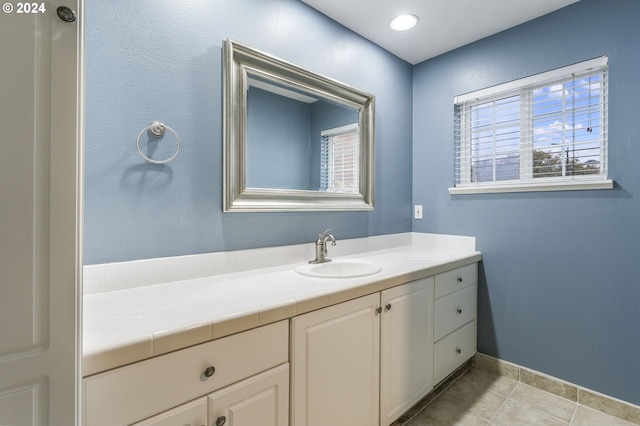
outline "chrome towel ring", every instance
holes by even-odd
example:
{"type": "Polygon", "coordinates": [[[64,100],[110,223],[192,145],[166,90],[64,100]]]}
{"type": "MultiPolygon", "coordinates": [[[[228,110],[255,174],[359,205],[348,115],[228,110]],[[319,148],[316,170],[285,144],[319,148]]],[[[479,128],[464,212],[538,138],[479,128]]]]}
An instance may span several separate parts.
{"type": "Polygon", "coordinates": [[[155,121],[142,129],[138,135],[136,142],[136,145],[138,152],[142,158],[148,162],[155,164],[165,164],[175,159],[179,152],[181,144],[180,138],[176,131],[170,127],[158,121],[155,121]],[[158,138],[162,137],[165,133],[165,129],[172,133],[176,141],[176,150],[174,154],[165,160],[156,160],[150,158],[143,153],[140,147],[140,138],[146,131],[152,136],[158,138]]]}

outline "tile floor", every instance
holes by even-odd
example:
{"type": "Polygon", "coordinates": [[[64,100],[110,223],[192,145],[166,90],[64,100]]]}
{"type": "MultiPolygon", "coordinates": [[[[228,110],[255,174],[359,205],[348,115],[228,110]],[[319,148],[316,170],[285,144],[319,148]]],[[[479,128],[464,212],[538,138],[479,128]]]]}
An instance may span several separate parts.
{"type": "Polygon", "coordinates": [[[504,376],[498,376],[477,368],[472,368],[457,380],[409,420],[401,424],[405,426],[425,426],[429,425],[446,426],[473,426],[477,425],[500,426],[529,425],[630,426],[634,424],[603,413],[577,403],[504,376]]]}

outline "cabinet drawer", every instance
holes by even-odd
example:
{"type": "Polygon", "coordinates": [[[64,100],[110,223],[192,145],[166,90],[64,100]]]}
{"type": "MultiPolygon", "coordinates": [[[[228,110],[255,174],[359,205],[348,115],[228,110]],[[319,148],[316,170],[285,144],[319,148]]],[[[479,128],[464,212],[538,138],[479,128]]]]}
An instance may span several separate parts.
{"type": "Polygon", "coordinates": [[[473,321],[439,341],[434,346],[434,386],[448,376],[452,372],[475,354],[476,350],[476,323],[473,321]]]}
{"type": "Polygon", "coordinates": [[[207,424],[207,400],[205,396],[197,400],[187,403],[175,408],[138,423],[132,426],[173,426],[180,425],[199,426],[207,424]]]}
{"type": "Polygon", "coordinates": [[[106,425],[110,426],[129,424],[160,412],[276,366],[288,361],[288,320],[279,322],[188,348],[89,377],[84,380],[84,424],[95,426],[106,425]],[[205,372],[210,367],[214,367],[215,371],[208,378],[205,372]]]}
{"type": "Polygon", "coordinates": [[[476,318],[477,304],[477,286],[473,285],[438,299],[435,304],[435,325],[434,340],[437,341],[448,334],[470,321],[476,318]]]}
{"type": "Polygon", "coordinates": [[[435,276],[435,298],[437,299],[451,293],[471,285],[477,284],[477,263],[473,263],[473,264],[439,274],[435,276]]]}

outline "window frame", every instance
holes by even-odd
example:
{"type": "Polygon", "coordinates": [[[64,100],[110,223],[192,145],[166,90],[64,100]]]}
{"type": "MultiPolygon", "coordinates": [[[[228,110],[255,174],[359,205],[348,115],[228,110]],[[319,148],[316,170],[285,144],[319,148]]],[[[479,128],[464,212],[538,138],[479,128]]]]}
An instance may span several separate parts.
{"type": "MultiPolygon", "coordinates": [[[[320,191],[327,192],[358,193],[360,185],[359,130],[359,124],[357,122],[338,127],[324,130],[321,133],[322,146],[321,151],[321,184],[320,191]],[[353,135],[354,151],[355,158],[353,162],[355,168],[351,170],[356,184],[350,188],[350,192],[343,189],[337,190],[333,183],[336,172],[335,167],[334,138],[342,135],[353,135]]],[[[344,168],[339,171],[344,172],[344,168]]]]}
{"type": "MultiPolygon", "coordinates": [[[[461,194],[542,191],[604,189],[613,189],[613,181],[607,177],[608,169],[608,158],[607,154],[608,136],[607,122],[608,100],[607,75],[608,55],[597,58],[458,96],[454,98],[456,128],[455,143],[455,186],[448,189],[451,194],[461,194]],[[602,73],[604,78],[601,82],[602,107],[600,111],[600,173],[594,174],[548,177],[533,177],[533,122],[532,93],[537,89],[556,83],[560,81],[569,82],[575,75],[591,71],[602,73]],[[472,142],[471,131],[471,106],[506,99],[515,96],[519,97],[519,117],[517,121],[519,128],[518,142],[519,160],[518,179],[496,180],[495,174],[492,181],[471,182],[473,155],[471,150],[472,142]]],[[[494,151],[490,158],[494,162],[499,158],[494,151]]]]}

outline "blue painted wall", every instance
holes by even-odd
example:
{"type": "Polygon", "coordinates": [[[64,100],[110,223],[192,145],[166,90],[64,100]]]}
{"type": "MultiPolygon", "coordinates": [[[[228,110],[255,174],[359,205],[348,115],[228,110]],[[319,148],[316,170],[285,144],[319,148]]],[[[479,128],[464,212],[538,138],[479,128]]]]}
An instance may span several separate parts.
{"type": "MultiPolygon", "coordinates": [[[[86,2],[86,100],[85,217],[84,262],[88,264],[310,242],[318,232],[330,227],[338,239],[411,231],[411,173],[412,67],[297,0],[207,0],[180,2],[169,0],[98,0],[86,2]],[[375,210],[371,212],[275,213],[222,213],[222,40],[230,38],[376,95],[376,167],[375,210]],[[174,128],[182,138],[183,146],[177,159],[164,166],[147,164],[137,154],[134,141],[141,129],[156,118],[174,128]]],[[[151,149],[155,158],[172,155],[173,141],[168,136],[151,149]]]]}
{"type": "Polygon", "coordinates": [[[636,404],[640,404],[640,174],[638,168],[640,149],[638,126],[640,83],[637,75],[640,68],[640,2],[636,0],[584,0],[556,12],[420,64],[414,67],[413,202],[424,205],[424,220],[414,222],[414,231],[474,235],[484,258],[479,291],[478,350],[544,372],[636,404]],[[453,136],[453,96],[599,56],[608,53],[610,66],[609,101],[609,176],[617,182],[614,190],[451,196],[446,189],[454,183],[453,136]]]}

